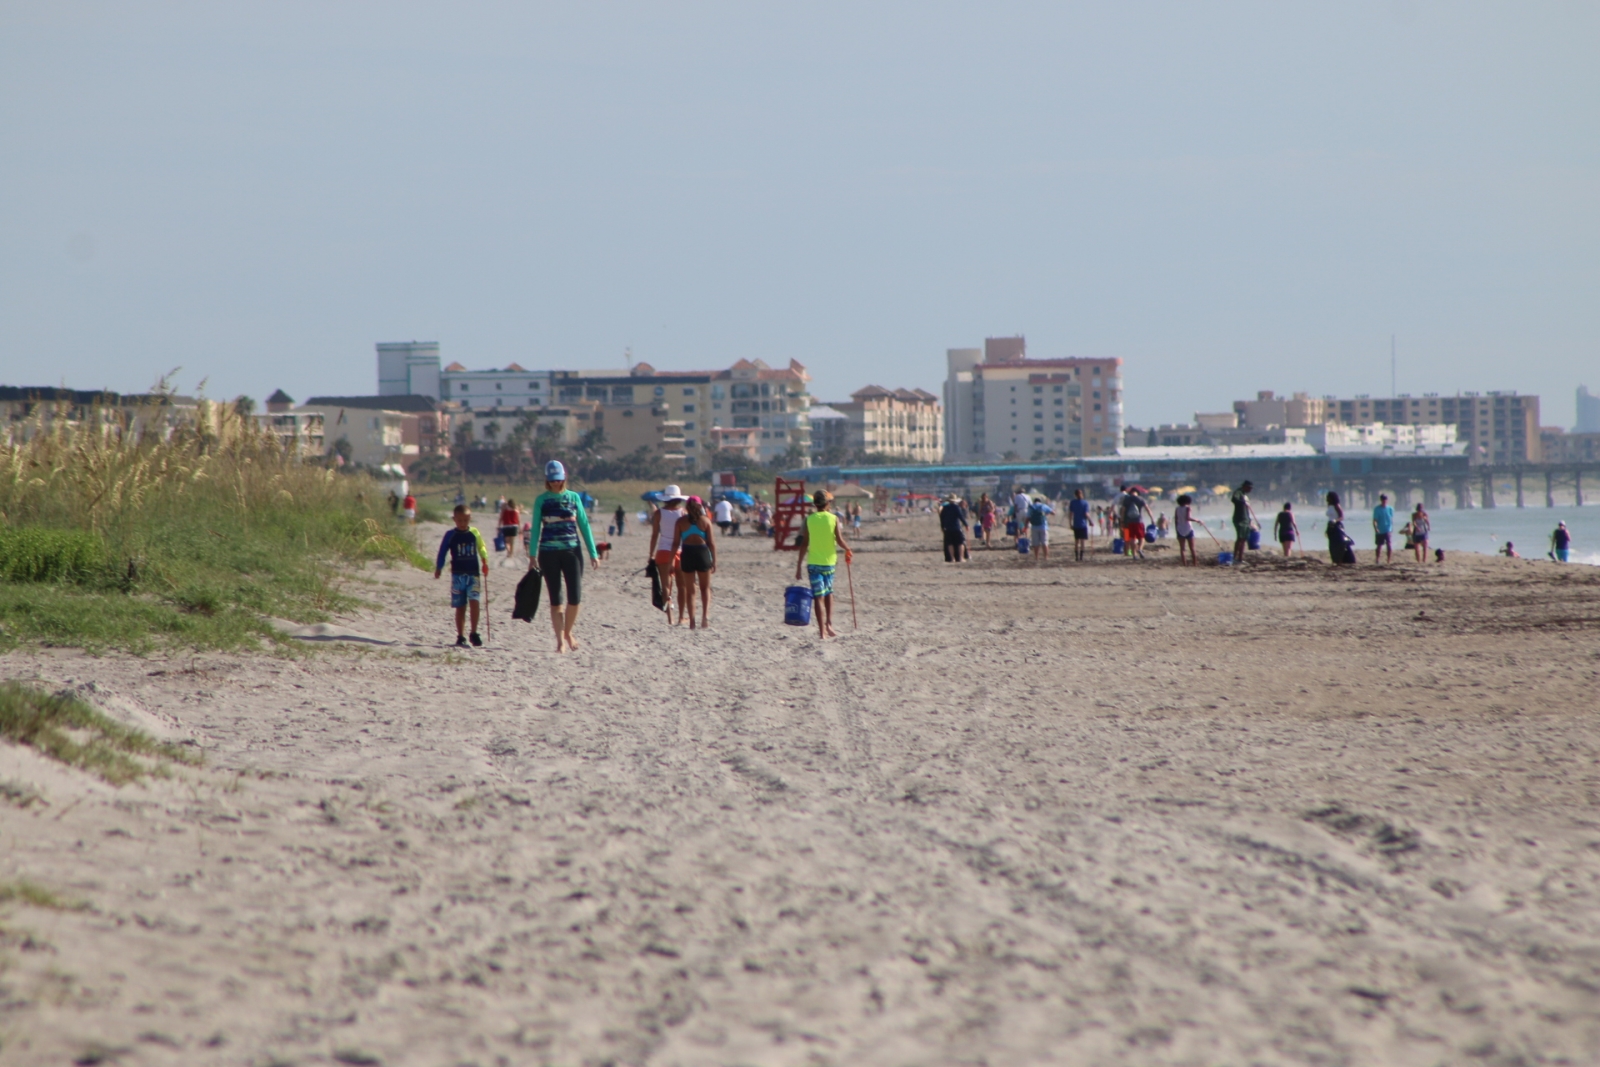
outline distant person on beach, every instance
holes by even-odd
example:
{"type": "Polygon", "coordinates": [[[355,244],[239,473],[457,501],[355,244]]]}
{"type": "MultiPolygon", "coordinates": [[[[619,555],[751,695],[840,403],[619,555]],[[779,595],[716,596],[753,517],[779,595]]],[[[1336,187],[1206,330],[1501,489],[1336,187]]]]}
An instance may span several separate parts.
{"type": "Polygon", "coordinates": [[[718,527],[725,536],[729,535],[733,522],[733,504],[726,497],[716,502],[713,509],[715,521],[718,527]]]}
{"type": "Polygon", "coordinates": [[[954,494],[950,494],[940,508],[939,517],[943,538],[944,561],[948,563],[960,563],[967,557],[966,521],[959,503],[954,494]]]}
{"type": "Polygon", "coordinates": [[[716,549],[711,529],[713,524],[707,517],[701,502],[696,498],[690,498],[685,507],[685,516],[677,525],[673,547],[679,560],[679,569],[688,592],[687,606],[690,630],[696,629],[694,610],[694,593],[698,586],[701,605],[701,629],[709,626],[709,604],[711,596],[711,576],[716,571],[716,549]]]}
{"type": "Polygon", "coordinates": [[[1285,558],[1290,556],[1295,542],[1300,539],[1296,521],[1292,511],[1292,502],[1286,501],[1282,509],[1275,518],[1274,529],[1274,537],[1280,544],[1285,558]]]}
{"type": "MultiPolygon", "coordinates": [[[[662,492],[663,500],[651,517],[651,532],[647,550],[647,561],[653,560],[663,588],[670,591],[677,580],[677,558],[671,547],[676,543],[676,528],[684,514],[683,508],[688,501],[677,485],[668,485],[662,492]]],[[[683,606],[688,595],[680,589],[678,625],[683,621],[683,606]]],[[[667,613],[669,623],[673,620],[669,606],[667,613]]]]}
{"type": "Polygon", "coordinates": [[[545,468],[546,490],[536,498],[530,510],[533,529],[529,566],[542,574],[547,589],[557,653],[578,649],[572,633],[580,610],[585,549],[592,565],[598,569],[600,561],[581,496],[567,488],[566,471],[560,461],[550,460],[545,468]]]}
{"type": "Polygon", "coordinates": [[[1118,512],[1117,519],[1119,523],[1123,540],[1123,552],[1128,559],[1144,558],[1145,528],[1144,517],[1150,510],[1136,487],[1124,486],[1116,505],[1118,512]]]}
{"type": "Polygon", "coordinates": [[[1330,562],[1336,564],[1354,564],[1356,561],[1353,549],[1353,543],[1343,528],[1344,513],[1338,492],[1329,491],[1326,496],[1326,534],[1329,548],[1330,562]]]}
{"type": "Polygon", "coordinates": [[[1410,521],[1410,538],[1415,551],[1417,562],[1427,563],[1428,542],[1431,531],[1431,522],[1422,504],[1419,503],[1412,514],[1410,521]]]}
{"type": "Polygon", "coordinates": [[[1174,535],[1180,554],[1180,565],[1198,565],[1194,527],[1197,521],[1193,512],[1193,498],[1185,492],[1177,497],[1173,517],[1173,527],[1174,535]]]}
{"type": "Polygon", "coordinates": [[[862,521],[862,505],[858,502],[849,506],[848,510],[853,534],[859,534],[862,521]]]}
{"type": "Polygon", "coordinates": [[[1019,538],[1027,536],[1027,514],[1031,499],[1021,486],[1017,486],[1011,501],[1012,520],[1015,528],[1014,537],[1019,538]]]}
{"type": "Polygon", "coordinates": [[[506,560],[509,561],[514,558],[517,540],[521,525],[521,519],[513,499],[503,499],[499,517],[499,532],[505,546],[506,560]]]}
{"type": "Polygon", "coordinates": [[[401,517],[407,524],[414,524],[416,520],[417,501],[414,495],[409,493],[403,498],[401,509],[401,517]]]}
{"type": "Polygon", "coordinates": [[[466,505],[467,499],[464,490],[458,489],[453,502],[455,507],[461,507],[466,505]]]}
{"type": "Polygon", "coordinates": [[[1551,551],[1555,560],[1561,563],[1569,562],[1571,539],[1570,533],[1564,521],[1560,521],[1551,536],[1551,551]]]}
{"type": "Polygon", "coordinates": [[[398,517],[400,502],[400,496],[392,489],[388,495],[388,502],[391,509],[392,516],[398,517]]]}
{"type": "Polygon", "coordinates": [[[1230,501],[1233,507],[1232,522],[1236,536],[1233,559],[1237,562],[1243,560],[1245,550],[1248,546],[1250,533],[1259,526],[1249,500],[1249,494],[1253,489],[1253,483],[1246,479],[1230,496],[1230,501]]]}
{"type": "Polygon", "coordinates": [[[978,517],[982,532],[981,536],[985,549],[992,548],[991,539],[992,530],[996,520],[996,506],[985,491],[981,494],[977,507],[978,517]]]}
{"type": "Polygon", "coordinates": [[[440,578],[446,559],[450,561],[452,578],[451,589],[451,604],[454,609],[457,634],[456,647],[468,647],[468,638],[464,632],[468,610],[470,605],[470,645],[481,648],[483,642],[478,633],[482,585],[489,573],[489,552],[479,531],[471,525],[471,513],[465,504],[457,504],[453,512],[454,527],[444,534],[437,554],[434,579],[440,578]]]}
{"type": "Polygon", "coordinates": [[[1500,553],[1507,558],[1516,559],[1522,558],[1518,552],[1516,551],[1512,542],[1508,541],[1500,553]]]}
{"type": "Polygon", "coordinates": [[[624,507],[619,504],[616,509],[614,515],[614,519],[616,536],[622,536],[624,533],[624,526],[627,512],[624,507]]]}
{"type": "Polygon", "coordinates": [[[1085,497],[1083,489],[1079,488],[1074,490],[1074,496],[1068,507],[1069,523],[1073,531],[1075,561],[1082,561],[1085,557],[1086,546],[1090,535],[1090,506],[1085,497]]]}
{"type": "Polygon", "coordinates": [[[838,636],[831,624],[834,580],[839,551],[843,550],[847,566],[852,561],[853,555],[844,537],[838,518],[827,509],[833,497],[825,490],[818,490],[813,497],[814,511],[806,517],[804,530],[799,539],[800,552],[796,562],[795,581],[799,581],[803,565],[807,574],[813,598],[813,610],[822,639],[838,636]]]}
{"type": "Polygon", "coordinates": [[[1039,497],[1030,504],[1028,515],[1028,523],[1030,534],[1030,551],[1036,562],[1048,560],[1049,536],[1048,516],[1054,513],[1054,509],[1045,498],[1039,497]]]}
{"type": "Polygon", "coordinates": [[[1392,563],[1392,539],[1395,516],[1394,509],[1388,502],[1388,494],[1380,494],[1378,505],[1373,508],[1372,521],[1375,539],[1375,564],[1384,561],[1383,557],[1387,554],[1387,562],[1392,563]]]}

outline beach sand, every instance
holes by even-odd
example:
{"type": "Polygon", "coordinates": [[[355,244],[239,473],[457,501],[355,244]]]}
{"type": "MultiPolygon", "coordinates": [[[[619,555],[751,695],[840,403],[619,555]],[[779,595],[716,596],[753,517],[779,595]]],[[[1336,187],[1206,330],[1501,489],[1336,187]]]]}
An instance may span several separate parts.
{"type": "Polygon", "coordinates": [[[780,624],[794,558],[755,538],[725,542],[710,632],[669,629],[649,606],[642,536],[619,538],[610,564],[590,578],[577,655],[555,657],[545,610],[531,626],[508,619],[516,570],[494,572],[494,642],[489,650],[451,653],[447,584],[415,571],[368,569],[353,588],[379,606],[338,622],[311,654],[104,656],[52,649],[5,655],[0,674],[76,691],[109,713],[202,751],[208,765],[117,790],[14,746],[0,744],[0,884],[24,877],[88,906],[79,912],[0,904],[0,1060],[6,1063],[231,1064],[1478,1064],[1595,1063],[1600,1031],[1600,570],[1452,554],[1444,566],[1337,569],[1315,561],[1180,570],[1165,551],[1137,564],[1103,553],[1078,566],[1060,529],[1049,567],[980,549],[969,566],[943,565],[932,519],[868,524],[853,568],[862,624],[854,633],[842,572],[835,642],[780,624]]]}

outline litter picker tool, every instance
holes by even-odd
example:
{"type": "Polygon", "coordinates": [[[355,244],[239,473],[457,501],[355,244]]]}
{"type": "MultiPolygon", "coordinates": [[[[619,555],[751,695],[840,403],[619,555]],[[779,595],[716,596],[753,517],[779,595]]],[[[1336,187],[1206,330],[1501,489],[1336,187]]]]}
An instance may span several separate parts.
{"type": "Polygon", "coordinates": [[[490,602],[489,581],[489,572],[486,564],[483,576],[483,591],[484,607],[483,611],[487,633],[487,641],[492,642],[492,614],[490,602]]]}
{"type": "Polygon", "coordinates": [[[850,592],[851,600],[853,630],[859,630],[859,624],[856,606],[856,601],[853,584],[853,572],[851,566],[851,558],[847,551],[846,560],[847,580],[850,592]]]}

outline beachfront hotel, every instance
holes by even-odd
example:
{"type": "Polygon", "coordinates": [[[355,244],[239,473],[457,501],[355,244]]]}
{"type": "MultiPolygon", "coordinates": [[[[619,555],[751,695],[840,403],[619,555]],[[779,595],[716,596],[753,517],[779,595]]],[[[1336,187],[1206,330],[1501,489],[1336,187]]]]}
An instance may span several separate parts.
{"type": "Polygon", "coordinates": [[[945,452],[946,462],[983,462],[1009,459],[1046,459],[1071,456],[1115,455],[1123,439],[1123,404],[1122,362],[1120,358],[1031,359],[1026,356],[1025,337],[987,338],[983,349],[965,348],[947,350],[947,379],[944,386],[945,452]]]}

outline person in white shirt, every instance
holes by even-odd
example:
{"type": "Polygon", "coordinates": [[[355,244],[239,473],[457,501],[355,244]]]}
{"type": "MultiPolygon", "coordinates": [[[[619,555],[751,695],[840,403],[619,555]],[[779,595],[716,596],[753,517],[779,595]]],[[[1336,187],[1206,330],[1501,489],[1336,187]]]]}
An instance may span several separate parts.
{"type": "Polygon", "coordinates": [[[1012,501],[1013,518],[1016,528],[1016,537],[1028,536],[1028,516],[1032,501],[1028,494],[1018,487],[1012,501]]]}
{"type": "Polygon", "coordinates": [[[733,504],[725,498],[718,501],[714,507],[714,519],[724,535],[728,535],[733,519],[733,504]]]}

